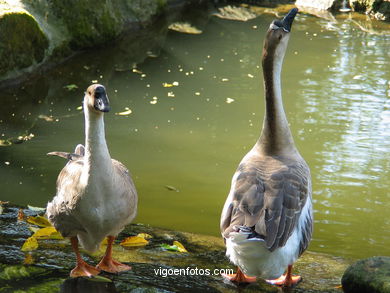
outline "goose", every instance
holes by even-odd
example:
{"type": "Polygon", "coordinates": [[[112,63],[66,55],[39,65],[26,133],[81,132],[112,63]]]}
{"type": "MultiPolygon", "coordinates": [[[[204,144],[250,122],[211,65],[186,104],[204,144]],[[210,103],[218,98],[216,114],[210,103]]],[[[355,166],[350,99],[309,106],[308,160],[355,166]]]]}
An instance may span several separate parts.
{"type": "Polygon", "coordinates": [[[299,9],[294,8],[281,20],[273,20],[266,34],[262,56],[266,108],[261,135],[254,146],[242,159],[232,179],[231,188],[221,214],[220,227],[226,246],[226,254],[230,261],[238,267],[236,274],[223,275],[227,280],[240,283],[256,282],[256,277],[260,277],[272,284],[289,287],[296,285],[302,277],[292,275],[293,264],[306,249],[311,239],[313,225],[310,169],[296,148],[283,107],[282,101],[280,77],[283,59],[287,48],[292,23],[299,9]]]}
{"type": "Polygon", "coordinates": [[[72,247],[76,255],[76,266],[70,273],[71,277],[86,276],[90,277],[98,274],[101,270],[112,273],[118,273],[132,268],[117,261],[112,258],[112,246],[116,237],[122,229],[134,219],[136,215],[138,198],[134,184],[126,167],[117,160],[111,159],[105,137],[104,121],[103,119],[104,113],[110,110],[109,100],[104,86],[95,83],[87,88],[83,102],[85,121],[85,147],[81,144],[76,147],[74,153],[58,152],[51,152],[47,155],[55,155],[68,159],[67,163],[60,173],[57,180],[57,191],[55,196],[47,206],[47,216],[52,225],[65,237],[70,237],[72,247]],[[85,250],[92,252],[98,249],[105,237],[107,237],[107,247],[104,256],[96,267],[90,265],[83,260],[79,251],[79,242],[85,250]]]}

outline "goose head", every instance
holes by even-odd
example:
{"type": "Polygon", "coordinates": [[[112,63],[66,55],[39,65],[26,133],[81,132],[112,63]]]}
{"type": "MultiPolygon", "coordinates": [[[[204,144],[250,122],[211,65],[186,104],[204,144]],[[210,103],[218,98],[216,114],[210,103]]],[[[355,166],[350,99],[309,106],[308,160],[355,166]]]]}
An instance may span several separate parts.
{"type": "Polygon", "coordinates": [[[264,43],[263,56],[263,65],[268,61],[278,60],[282,61],[284,57],[287,47],[293,21],[298,11],[298,8],[292,8],[288,13],[282,20],[279,19],[275,20],[271,23],[266,35],[264,43]]]}
{"type": "Polygon", "coordinates": [[[89,112],[93,112],[97,114],[101,114],[105,112],[109,112],[110,108],[109,100],[104,86],[99,84],[93,84],[87,88],[87,90],[85,93],[84,102],[84,106],[88,108],[89,112]]]}

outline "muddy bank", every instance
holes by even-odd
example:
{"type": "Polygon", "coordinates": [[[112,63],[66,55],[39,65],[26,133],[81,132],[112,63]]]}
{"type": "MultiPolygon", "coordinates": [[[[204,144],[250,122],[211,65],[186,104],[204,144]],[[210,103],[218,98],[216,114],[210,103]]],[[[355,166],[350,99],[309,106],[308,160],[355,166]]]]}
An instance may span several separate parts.
{"type": "MultiPolygon", "coordinates": [[[[35,250],[24,252],[20,250],[27,238],[33,234],[28,226],[36,226],[23,221],[17,220],[19,207],[5,205],[0,218],[0,292],[8,292],[18,290],[23,290],[30,292],[84,292],[135,292],[237,292],[237,287],[233,284],[225,282],[215,269],[235,269],[224,256],[224,245],[220,238],[183,232],[172,231],[141,224],[131,224],[120,234],[114,247],[114,257],[132,266],[132,270],[118,275],[103,273],[97,278],[91,279],[78,278],[72,279],[68,277],[69,272],[74,266],[74,256],[68,240],[48,239],[38,239],[39,246],[35,250]],[[146,233],[152,236],[148,245],[127,249],[117,244],[125,238],[140,233],[146,233]],[[168,251],[162,247],[166,244],[171,245],[173,241],[180,241],[189,253],[182,253],[175,251],[168,251]],[[174,274],[180,270],[188,272],[186,276],[174,274]]],[[[296,273],[302,274],[303,280],[293,292],[340,292],[339,288],[341,276],[348,264],[345,260],[326,255],[306,252],[296,265],[296,273]]],[[[256,290],[263,292],[280,292],[280,289],[259,281],[239,290],[246,292],[256,290]]],[[[84,259],[95,265],[104,253],[104,245],[101,250],[92,255],[83,253],[84,259]]],[[[25,216],[32,216],[38,213],[27,209],[23,209],[25,216]]]]}

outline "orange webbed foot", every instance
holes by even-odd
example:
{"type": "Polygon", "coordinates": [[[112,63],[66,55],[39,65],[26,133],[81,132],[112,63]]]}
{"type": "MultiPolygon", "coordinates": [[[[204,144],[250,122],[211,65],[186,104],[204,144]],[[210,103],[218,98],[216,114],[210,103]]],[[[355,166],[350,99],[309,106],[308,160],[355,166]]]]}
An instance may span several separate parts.
{"type": "Polygon", "coordinates": [[[280,286],[288,288],[295,287],[302,279],[302,277],[297,275],[292,275],[292,265],[289,265],[287,269],[287,272],[278,278],[273,280],[267,280],[265,281],[271,284],[280,286]]]}
{"type": "Polygon", "coordinates": [[[221,274],[224,278],[232,282],[240,284],[248,283],[252,283],[256,282],[256,277],[247,276],[238,268],[236,274],[221,274]]]}
{"type": "Polygon", "coordinates": [[[78,262],[75,268],[70,272],[70,276],[74,278],[79,277],[90,277],[98,275],[100,272],[101,271],[93,266],[92,266],[83,261],[79,262],[78,262]]]}
{"type": "Polygon", "coordinates": [[[103,258],[100,262],[96,267],[96,268],[106,272],[113,273],[117,273],[125,271],[131,270],[131,267],[127,265],[121,263],[111,258],[103,258]]]}

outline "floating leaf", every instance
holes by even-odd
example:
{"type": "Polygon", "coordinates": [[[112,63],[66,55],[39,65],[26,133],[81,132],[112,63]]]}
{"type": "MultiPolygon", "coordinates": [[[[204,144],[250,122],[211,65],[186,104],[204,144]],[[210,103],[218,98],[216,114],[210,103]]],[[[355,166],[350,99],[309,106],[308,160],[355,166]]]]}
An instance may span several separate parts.
{"type": "Polygon", "coordinates": [[[141,237],[137,236],[132,236],[125,238],[120,244],[121,246],[128,247],[135,247],[144,246],[148,244],[149,242],[145,239],[141,237]]]}
{"type": "Polygon", "coordinates": [[[32,211],[39,212],[43,212],[47,209],[46,208],[36,207],[29,205],[27,205],[28,209],[32,211]]]}
{"type": "Polygon", "coordinates": [[[48,227],[42,228],[35,232],[32,236],[38,239],[63,239],[62,235],[53,227],[51,226],[52,227],[48,227]]]}
{"type": "Polygon", "coordinates": [[[175,81],[172,83],[162,83],[163,87],[169,88],[170,87],[179,86],[179,82],[175,81]]]}
{"type": "Polygon", "coordinates": [[[165,188],[171,191],[179,192],[179,191],[176,187],[168,185],[165,185],[165,188]]]}
{"type": "Polygon", "coordinates": [[[42,227],[50,227],[51,225],[49,221],[44,217],[40,216],[34,216],[36,217],[31,216],[26,218],[28,223],[36,225],[42,227]]]}
{"type": "Polygon", "coordinates": [[[42,119],[48,122],[53,122],[54,120],[55,119],[51,116],[49,116],[41,114],[41,115],[38,116],[39,119],[42,119]]]}
{"type": "Polygon", "coordinates": [[[21,249],[23,251],[32,251],[37,249],[38,247],[38,242],[36,238],[34,237],[29,237],[24,243],[21,249]]]}
{"type": "Polygon", "coordinates": [[[124,116],[128,115],[132,113],[132,110],[130,108],[126,107],[125,106],[125,111],[121,112],[115,113],[115,115],[119,115],[124,116]]]}
{"type": "Polygon", "coordinates": [[[214,15],[220,18],[231,20],[242,21],[247,21],[256,17],[257,17],[257,15],[249,9],[245,7],[241,7],[228,5],[229,6],[224,6],[223,8],[219,8],[219,10],[216,14],[215,12],[214,15]]]}
{"type": "Polygon", "coordinates": [[[186,23],[181,22],[177,22],[170,25],[168,28],[169,29],[183,33],[192,34],[200,34],[203,32],[197,28],[193,26],[189,23],[185,22],[186,23]]]}
{"type": "Polygon", "coordinates": [[[3,212],[3,208],[1,204],[0,207],[0,216],[3,212]]]}
{"type": "Polygon", "coordinates": [[[146,239],[149,239],[153,238],[150,234],[144,233],[140,233],[136,236],[146,239]]]}
{"type": "MultiPolygon", "coordinates": [[[[0,205],[4,205],[9,204],[9,201],[0,201],[0,205]]],[[[9,165],[9,162],[6,162],[4,163],[8,165],[9,165]],[[8,164],[7,164],[7,163],[8,163],[8,164]]]]}
{"type": "Polygon", "coordinates": [[[0,140],[0,146],[8,146],[12,145],[12,142],[8,140],[0,140]]]}
{"type": "Polygon", "coordinates": [[[136,68],[133,68],[132,71],[134,73],[141,74],[141,75],[144,73],[136,68]]]}
{"type": "Polygon", "coordinates": [[[70,91],[77,89],[79,87],[75,84],[70,84],[63,87],[70,91]]]}

